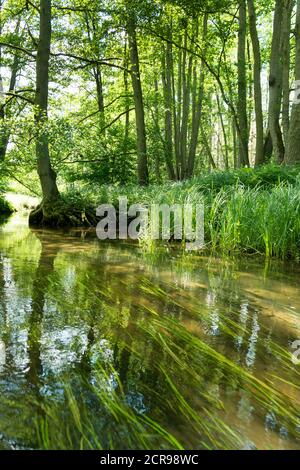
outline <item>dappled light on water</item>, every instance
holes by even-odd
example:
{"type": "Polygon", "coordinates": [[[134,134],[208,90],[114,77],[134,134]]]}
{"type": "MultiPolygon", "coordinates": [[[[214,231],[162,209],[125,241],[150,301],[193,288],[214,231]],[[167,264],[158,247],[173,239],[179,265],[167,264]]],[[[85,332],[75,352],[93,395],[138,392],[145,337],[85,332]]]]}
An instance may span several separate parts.
{"type": "Polygon", "coordinates": [[[137,244],[121,242],[107,243],[97,240],[92,230],[67,232],[46,230],[29,230],[25,218],[15,215],[0,230],[0,448],[157,448],[300,449],[300,368],[292,362],[291,343],[300,338],[300,309],[299,264],[272,262],[267,264],[259,259],[209,258],[193,254],[184,254],[175,247],[150,254],[137,244]]]}

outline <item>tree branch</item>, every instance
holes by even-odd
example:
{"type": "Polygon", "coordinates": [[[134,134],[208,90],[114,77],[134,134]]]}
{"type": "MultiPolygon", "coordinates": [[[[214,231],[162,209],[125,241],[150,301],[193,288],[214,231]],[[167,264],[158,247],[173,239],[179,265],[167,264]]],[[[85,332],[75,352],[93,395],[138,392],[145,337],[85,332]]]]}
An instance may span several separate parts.
{"type": "Polygon", "coordinates": [[[24,53],[35,59],[36,59],[36,57],[33,53],[33,52],[20,46],[18,46],[4,42],[1,41],[0,44],[1,47],[7,47],[11,49],[19,51],[24,53]]]}

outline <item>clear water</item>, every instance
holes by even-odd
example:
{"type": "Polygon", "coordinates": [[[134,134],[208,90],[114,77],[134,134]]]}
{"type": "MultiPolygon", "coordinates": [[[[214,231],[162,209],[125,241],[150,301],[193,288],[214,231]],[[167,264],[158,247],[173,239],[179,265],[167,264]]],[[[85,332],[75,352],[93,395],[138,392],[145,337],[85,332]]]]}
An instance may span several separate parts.
{"type": "Polygon", "coordinates": [[[0,226],[0,448],[87,447],[87,442],[78,443],[76,431],[64,441],[68,429],[74,430],[74,415],[69,409],[66,386],[72,389],[83,413],[79,420],[82,424],[87,414],[92,425],[91,446],[101,444],[104,448],[176,447],[175,442],[188,449],[217,448],[300,449],[300,366],[294,365],[291,359],[291,344],[300,337],[300,265],[276,262],[267,263],[259,258],[225,259],[185,253],[178,247],[161,247],[154,254],[135,244],[120,242],[108,243],[97,240],[93,232],[72,231],[29,230],[25,217],[18,214],[0,226]],[[47,432],[41,437],[40,424],[53,406],[56,414],[53,419],[61,435],[59,443],[47,443],[47,432]],[[156,433],[146,424],[141,432],[129,421],[136,418],[141,421],[149,418],[164,430],[156,433]],[[128,415],[113,406],[117,396],[128,415]],[[143,442],[143,432],[150,438],[143,442]],[[100,391],[95,396],[93,387],[100,391]]]}

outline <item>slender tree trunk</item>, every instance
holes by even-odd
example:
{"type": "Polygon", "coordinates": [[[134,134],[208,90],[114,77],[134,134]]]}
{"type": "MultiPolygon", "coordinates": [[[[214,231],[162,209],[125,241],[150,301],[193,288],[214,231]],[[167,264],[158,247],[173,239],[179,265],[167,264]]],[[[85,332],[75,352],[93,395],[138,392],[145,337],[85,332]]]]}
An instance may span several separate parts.
{"type": "Polygon", "coordinates": [[[192,54],[187,60],[187,41],[188,37],[187,26],[186,28],[184,38],[184,52],[182,74],[182,97],[183,101],[182,108],[182,116],[180,136],[180,151],[181,163],[180,180],[184,179],[186,170],[187,158],[187,149],[188,129],[188,125],[190,110],[190,101],[191,83],[193,62],[193,58],[192,54]]]}
{"type": "Polygon", "coordinates": [[[122,184],[126,184],[126,169],[127,163],[126,159],[128,152],[129,143],[130,123],[130,103],[128,95],[129,94],[128,71],[128,64],[129,60],[128,57],[127,44],[128,38],[126,37],[124,49],[124,83],[125,97],[126,95],[125,102],[125,119],[124,136],[123,145],[124,153],[122,161],[121,175],[120,179],[122,184]]]}
{"type": "Polygon", "coordinates": [[[282,52],[281,47],[283,12],[283,0],[276,0],[273,28],[273,34],[271,52],[269,86],[269,129],[272,142],[275,159],[280,164],[284,159],[284,152],[285,152],[282,133],[280,125],[280,117],[282,97],[282,78],[283,74],[282,65],[282,52]]]}
{"type": "MultiPolygon", "coordinates": [[[[191,136],[190,145],[186,175],[189,179],[193,176],[194,170],[196,153],[198,142],[199,132],[201,120],[202,112],[202,107],[204,95],[204,85],[205,79],[204,66],[205,68],[204,59],[201,62],[201,69],[200,73],[198,95],[195,99],[195,109],[193,113],[192,129],[191,136]]],[[[207,33],[208,19],[208,13],[204,13],[203,26],[202,41],[204,45],[204,49],[206,49],[205,46],[207,33]]]]}
{"type": "MultiPolygon", "coordinates": [[[[175,180],[175,173],[173,163],[173,131],[172,110],[173,106],[172,97],[172,52],[172,47],[171,42],[168,42],[166,46],[163,46],[162,63],[162,77],[164,97],[165,119],[165,157],[168,174],[170,180],[175,180]]],[[[169,29],[168,34],[170,38],[171,32],[169,29]]]]}
{"type": "MultiPolygon", "coordinates": [[[[7,134],[8,134],[5,124],[5,109],[4,90],[2,74],[1,69],[1,46],[0,49],[0,162],[4,160],[8,143],[8,138],[7,134]]],[[[1,30],[0,33],[1,35],[1,30]]]]}
{"type": "MultiPolygon", "coordinates": [[[[299,164],[300,162],[300,101],[298,97],[298,100],[293,103],[291,118],[290,123],[289,135],[287,151],[286,158],[286,163],[290,165],[295,164],[299,164]]],[[[295,77],[296,81],[300,81],[300,0],[297,0],[297,7],[296,30],[296,56],[295,77]]]]}
{"type": "Polygon", "coordinates": [[[36,144],[36,153],[38,173],[41,184],[44,202],[50,202],[59,198],[59,194],[56,182],[56,175],[51,166],[48,138],[45,124],[47,123],[49,86],[49,63],[51,40],[51,0],[40,0],[40,24],[38,48],[36,62],[36,92],[35,101],[36,111],[35,120],[38,134],[36,144]]]}
{"type": "Polygon", "coordinates": [[[255,166],[258,166],[264,163],[264,126],[263,119],[262,98],[261,75],[261,56],[260,45],[257,30],[257,26],[256,13],[254,4],[254,0],[248,0],[249,26],[252,44],[253,51],[254,65],[254,95],[255,107],[256,129],[256,143],[255,166]]]}
{"type": "MultiPolygon", "coordinates": [[[[0,126],[3,122],[3,132],[0,128],[0,161],[5,159],[6,154],[9,141],[10,137],[10,130],[5,128],[5,124],[6,112],[4,107],[1,107],[0,113],[0,126]]],[[[15,90],[18,71],[19,69],[19,59],[18,54],[15,54],[14,61],[12,65],[10,81],[9,88],[9,92],[13,92],[15,90]]],[[[0,92],[3,91],[3,86],[2,82],[1,71],[0,73],[0,92]]],[[[1,50],[0,52],[0,62],[1,60],[1,50]]],[[[1,102],[0,105],[1,106],[1,102]]]]}
{"type": "Polygon", "coordinates": [[[216,93],[217,102],[218,108],[218,112],[220,120],[221,127],[223,135],[224,145],[224,161],[225,169],[228,170],[229,166],[228,146],[228,142],[226,130],[224,121],[223,116],[223,109],[221,108],[221,104],[220,99],[218,93],[216,93]]]}
{"type": "Polygon", "coordinates": [[[282,111],[282,123],[284,142],[285,146],[287,146],[288,142],[289,127],[290,119],[290,55],[291,49],[290,45],[291,25],[291,20],[293,8],[295,4],[295,0],[284,0],[283,24],[282,27],[282,54],[283,76],[283,80],[282,84],[283,88],[282,111]]]}
{"type": "Polygon", "coordinates": [[[103,85],[101,67],[98,65],[94,68],[94,75],[96,84],[97,96],[98,107],[101,117],[104,121],[104,104],[103,85]]]}
{"type": "MultiPolygon", "coordinates": [[[[5,109],[4,94],[4,89],[2,73],[2,48],[0,45],[0,163],[5,157],[6,149],[7,145],[6,140],[6,136],[7,132],[5,128],[5,121],[4,123],[5,115],[5,109]]],[[[2,34],[2,18],[0,15],[0,37],[2,34]]],[[[0,14],[2,14],[3,1],[1,0],[0,1],[0,14]]]]}
{"type": "MultiPolygon", "coordinates": [[[[252,80],[247,78],[248,90],[247,103],[248,127],[248,131],[249,141],[250,139],[251,125],[252,121],[253,109],[253,99],[254,85],[252,80]]],[[[252,77],[253,76],[252,65],[252,60],[250,44],[248,37],[247,38],[246,42],[247,46],[247,55],[248,73],[248,77],[252,77]]]]}
{"type": "Polygon", "coordinates": [[[134,19],[131,16],[127,24],[127,30],[129,42],[131,67],[131,74],[134,97],[136,118],[137,143],[138,163],[138,181],[140,185],[148,185],[149,181],[147,151],[146,132],[144,106],[140,72],[138,48],[136,34],[136,28],[134,19]]]}
{"type": "Polygon", "coordinates": [[[218,168],[217,167],[213,157],[212,154],[211,148],[208,142],[207,137],[205,133],[205,131],[202,125],[200,125],[201,132],[204,145],[207,154],[209,159],[209,165],[214,169],[218,168]]]}
{"type": "MultiPolygon", "coordinates": [[[[159,101],[158,103],[159,89],[158,80],[156,76],[155,79],[154,85],[155,91],[154,107],[155,117],[155,126],[159,135],[161,134],[160,130],[159,119],[159,101]]],[[[159,152],[156,152],[155,159],[155,172],[157,181],[160,185],[161,181],[161,175],[160,166],[161,164],[159,152]]],[[[175,178],[175,173],[174,175],[174,180],[175,178]]]]}
{"type": "Polygon", "coordinates": [[[237,134],[235,120],[233,117],[231,121],[232,133],[233,151],[233,164],[235,170],[238,166],[238,157],[237,138],[237,134]]]}
{"type": "MultiPolygon", "coordinates": [[[[105,111],[104,102],[103,84],[102,77],[102,72],[100,64],[96,64],[92,70],[95,81],[96,87],[97,99],[98,107],[100,118],[100,122],[101,128],[105,126],[105,120],[104,109],[105,111]]],[[[88,13],[86,11],[85,16],[85,20],[87,31],[87,33],[91,48],[94,50],[100,60],[100,54],[98,38],[97,31],[98,26],[97,21],[93,16],[90,20],[88,13]]]]}
{"type": "Polygon", "coordinates": [[[247,88],[246,65],[246,30],[247,26],[246,15],[246,4],[245,0],[239,0],[239,23],[238,46],[238,109],[239,135],[239,166],[249,166],[249,159],[248,142],[249,138],[248,131],[247,104],[247,88]]]}
{"type": "MultiPolygon", "coordinates": [[[[173,102],[174,126],[175,146],[176,168],[176,176],[177,180],[180,180],[181,168],[180,142],[181,117],[182,107],[182,68],[183,52],[180,48],[178,59],[178,79],[177,88],[175,83],[174,64],[174,60],[172,69],[173,73],[173,102]]],[[[182,42],[182,38],[180,38],[180,46],[182,42]]]]}

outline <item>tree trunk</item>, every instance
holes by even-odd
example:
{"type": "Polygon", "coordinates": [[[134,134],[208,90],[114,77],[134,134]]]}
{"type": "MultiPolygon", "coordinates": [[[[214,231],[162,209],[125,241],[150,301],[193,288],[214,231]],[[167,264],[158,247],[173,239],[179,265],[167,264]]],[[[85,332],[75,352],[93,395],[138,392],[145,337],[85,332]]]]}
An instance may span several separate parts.
{"type": "Polygon", "coordinates": [[[209,158],[209,165],[214,169],[218,168],[217,167],[213,158],[211,148],[208,142],[207,137],[205,133],[204,129],[202,125],[200,125],[202,136],[203,141],[206,152],[209,158]]]}
{"type": "MultiPolygon", "coordinates": [[[[6,154],[9,141],[10,137],[10,131],[7,129],[5,129],[5,119],[6,115],[5,108],[1,108],[0,115],[0,122],[3,123],[3,131],[0,130],[1,133],[0,138],[0,161],[5,159],[6,154]]],[[[15,54],[14,59],[13,65],[12,65],[10,81],[9,88],[9,92],[14,92],[16,86],[16,82],[19,66],[19,59],[18,54],[15,54]]],[[[0,74],[0,92],[3,91],[3,87],[1,73],[0,74]]],[[[0,52],[0,62],[1,60],[1,50],[0,52]]]]}
{"type": "MultiPolygon", "coordinates": [[[[190,144],[188,160],[186,175],[189,179],[193,176],[194,170],[196,153],[198,142],[199,132],[202,113],[202,107],[204,95],[204,83],[205,79],[204,66],[205,68],[204,59],[201,62],[201,69],[200,73],[198,95],[195,99],[195,109],[193,113],[192,128],[190,144]]],[[[206,41],[208,20],[208,13],[204,13],[203,26],[202,41],[204,45],[204,50],[206,49],[205,45],[206,41]]]]}
{"type": "Polygon", "coordinates": [[[282,97],[282,78],[283,74],[282,65],[282,52],[281,47],[283,12],[283,0],[276,0],[273,28],[273,33],[270,64],[269,89],[269,129],[272,141],[274,156],[277,163],[282,163],[284,159],[284,152],[285,152],[282,133],[280,125],[280,117],[282,97]]]}
{"type": "Polygon", "coordinates": [[[124,51],[124,80],[125,102],[125,125],[124,129],[123,152],[123,157],[121,165],[122,165],[120,177],[121,184],[125,185],[126,181],[126,172],[127,163],[126,158],[128,154],[129,143],[130,125],[130,105],[129,94],[128,71],[128,66],[129,58],[128,60],[127,42],[128,40],[126,36],[124,51]]]}
{"type": "MultiPolygon", "coordinates": [[[[177,94],[176,92],[174,72],[174,65],[173,68],[173,97],[174,119],[174,124],[175,144],[176,166],[176,172],[177,180],[180,180],[181,157],[180,154],[180,131],[181,121],[182,99],[182,67],[183,53],[181,48],[179,52],[178,63],[178,73],[177,94]]],[[[180,40],[180,46],[182,41],[182,37],[180,40]]]]}
{"type": "MultiPolygon", "coordinates": [[[[287,151],[286,158],[286,163],[290,165],[295,164],[299,164],[300,162],[300,101],[298,97],[298,100],[293,103],[291,118],[290,123],[289,135],[287,151]]],[[[300,81],[300,0],[297,0],[297,8],[296,31],[296,56],[295,77],[296,81],[300,81]]]]}
{"type": "Polygon", "coordinates": [[[254,4],[254,0],[248,0],[249,26],[252,44],[253,51],[254,65],[254,96],[255,106],[256,128],[256,143],[255,166],[258,166],[264,163],[264,128],[263,121],[262,98],[261,75],[261,56],[260,45],[257,30],[257,26],[256,13],[254,4]]]}
{"type": "Polygon", "coordinates": [[[226,170],[230,169],[229,168],[229,164],[228,145],[228,141],[227,136],[226,129],[223,117],[223,111],[218,93],[216,93],[216,97],[217,101],[218,111],[223,136],[224,144],[224,165],[226,170]]]}
{"type": "Polygon", "coordinates": [[[231,122],[232,134],[233,152],[233,163],[234,169],[237,169],[238,165],[238,156],[237,139],[237,135],[235,119],[232,116],[231,122]]]}
{"type": "Polygon", "coordinates": [[[295,0],[284,0],[283,24],[282,29],[282,53],[283,75],[283,80],[282,84],[283,88],[282,111],[282,123],[284,142],[285,146],[287,146],[288,142],[289,127],[290,119],[290,53],[291,49],[290,44],[291,26],[291,22],[292,12],[295,4],[295,0]]]}
{"type": "Polygon", "coordinates": [[[36,147],[37,169],[42,189],[43,199],[41,204],[29,215],[29,225],[69,226],[67,225],[85,225],[87,220],[90,226],[91,220],[96,221],[96,217],[93,209],[89,209],[88,216],[79,209],[63,201],[60,196],[56,182],[56,174],[52,168],[50,159],[48,138],[46,126],[48,118],[49,70],[49,63],[51,40],[51,0],[40,0],[40,24],[39,39],[36,63],[36,85],[35,108],[36,106],[35,121],[37,130],[36,147]]]}
{"type": "Polygon", "coordinates": [[[97,96],[98,107],[102,122],[103,125],[104,123],[104,104],[103,85],[101,67],[98,65],[94,68],[94,75],[96,84],[97,96]]]}
{"type": "MultiPolygon", "coordinates": [[[[5,128],[5,120],[7,113],[5,105],[5,100],[3,97],[3,103],[1,103],[1,98],[4,91],[3,81],[2,76],[1,70],[2,54],[2,50],[0,45],[0,125],[2,129],[0,127],[0,162],[4,160],[6,155],[8,145],[10,136],[10,130],[5,128]]],[[[9,92],[13,92],[15,90],[16,82],[19,66],[19,57],[17,51],[14,55],[14,59],[11,68],[11,72],[9,88],[9,92]]],[[[20,22],[20,18],[17,22],[16,28],[14,34],[17,35],[19,34],[20,22]]],[[[0,1],[0,13],[2,9],[3,3],[4,2],[0,1]]],[[[0,21],[0,36],[2,32],[2,25],[0,21]]]]}
{"type": "MultiPolygon", "coordinates": [[[[155,94],[154,104],[155,122],[155,127],[157,131],[157,132],[160,136],[161,134],[159,122],[159,103],[158,99],[159,95],[159,86],[157,77],[156,75],[154,84],[155,94]]],[[[161,178],[161,156],[159,152],[154,152],[156,153],[155,158],[155,171],[156,179],[158,184],[161,184],[162,179],[161,178]]],[[[175,179],[175,174],[174,177],[175,179]]]]}
{"type": "Polygon", "coordinates": [[[51,166],[48,138],[46,127],[48,111],[49,77],[49,63],[51,39],[51,0],[40,0],[40,28],[38,48],[36,62],[36,89],[35,104],[36,108],[35,121],[37,129],[36,153],[38,173],[42,189],[43,199],[47,203],[58,198],[59,194],[56,182],[56,175],[51,166]]]}
{"type": "Polygon", "coordinates": [[[188,125],[190,110],[190,100],[191,84],[193,61],[193,56],[191,55],[187,61],[187,44],[188,36],[187,25],[184,36],[184,51],[183,56],[182,79],[182,117],[180,133],[180,160],[181,164],[180,173],[180,180],[184,179],[186,170],[187,158],[187,149],[188,129],[188,125]]]}
{"type": "Polygon", "coordinates": [[[148,185],[149,181],[147,153],[145,118],[143,97],[140,72],[138,48],[136,36],[136,28],[134,18],[133,20],[132,15],[127,24],[127,30],[129,42],[131,67],[131,74],[134,97],[136,118],[137,143],[138,163],[138,181],[140,185],[148,185]]]}
{"type": "MultiPolygon", "coordinates": [[[[173,106],[172,99],[172,54],[172,47],[171,42],[168,42],[166,46],[163,46],[162,63],[162,77],[164,97],[165,119],[165,157],[168,174],[170,180],[175,180],[175,173],[173,163],[173,131],[172,110],[173,106]]],[[[171,37],[171,30],[168,31],[168,36],[171,37]]]]}
{"type": "MultiPolygon", "coordinates": [[[[0,45],[0,162],[4,160],[6,152],[7,144],[7,131],[5,128],[5,121],[4,123],[5,115],[4,90],[2,72],[2,49],[0,45]]],[[[0,37],[2,33],[2,20],[0,17],[0,37]]],[[[0,0],[0,15],[2,12],[2,0],[0,0]]]]}
{"type": "Polygon", "coordinates": [[[246,5],[245,0],[239,0],[239,22],[238,45],[238,107],[239,137],[239,166],[249,166],[249,161],[248,142],[249,138],[248,131],[247,104],[247,89],[246,66],[246,29],[247,25],[246,16],[246,5]]]}

